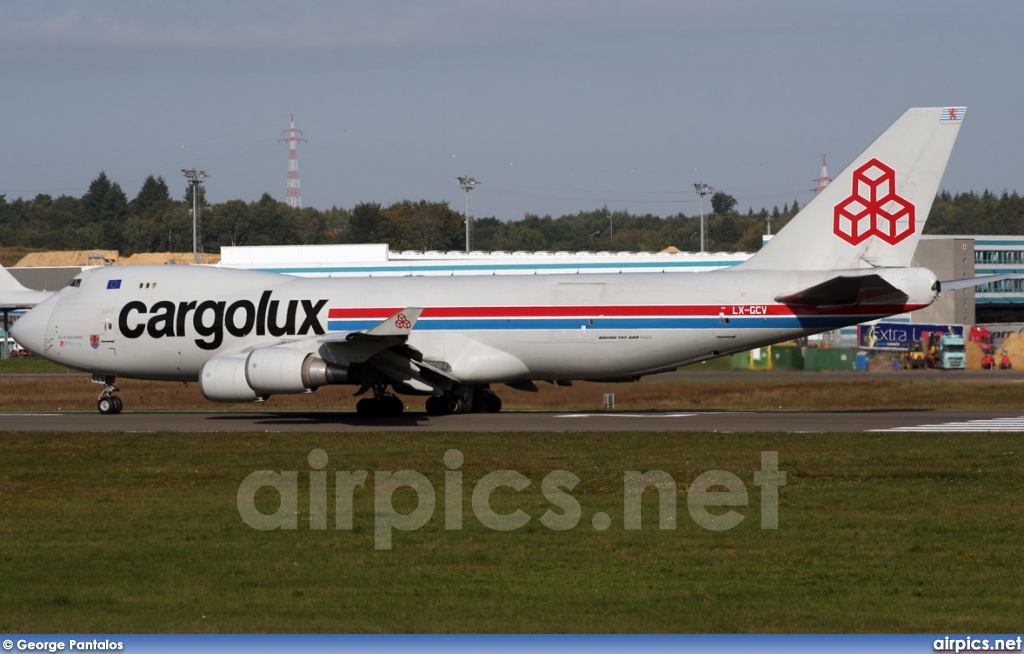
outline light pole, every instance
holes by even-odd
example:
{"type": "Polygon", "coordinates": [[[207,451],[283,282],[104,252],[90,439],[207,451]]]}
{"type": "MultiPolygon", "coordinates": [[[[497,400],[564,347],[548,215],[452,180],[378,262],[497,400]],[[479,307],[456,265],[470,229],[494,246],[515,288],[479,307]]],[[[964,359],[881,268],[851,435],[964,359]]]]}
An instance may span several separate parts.
{"type": "Polygon", "coordinates": [[[198,235],[198,190],[204,179],[209,178],[205,171],[193,169],[183,169],[182,172],[188,181],[192,188],[193,220],[193,265],[198,263],[197,247],[198,235]]]}
{"type": "Polygon", "coordinates": [[[700,252],[703,253],[706,251],[705,224],[705,219],[703,207],[703,200],[705,195],[714,190],[711,186],[702,182],[692,184],[695,190],[700,197],[700,252]]]}
{"type": "Polygon", "coordinates": [[[471,249],[470,224],[469,199],[469,192],[476,186],[480,184],[480,182],[471,177],[465,176],[457,178],[461,188],[465,191],[466,195],[465,226],[465,251],[468,253],[471,249]]]}

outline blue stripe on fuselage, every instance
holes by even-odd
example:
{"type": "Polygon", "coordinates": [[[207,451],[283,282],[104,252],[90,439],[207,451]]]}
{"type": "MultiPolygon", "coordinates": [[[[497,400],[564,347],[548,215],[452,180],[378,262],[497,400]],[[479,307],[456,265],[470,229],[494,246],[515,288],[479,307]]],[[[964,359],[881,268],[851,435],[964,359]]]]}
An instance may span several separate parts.
{"type": "MultiPolygon", "coordinates": [[[[738,330],[753,329],[829,329],[874,319],[880,317],[876,315],[854,316],[847,315],[829,316],[792,316],[749,317],[743,318],[731,317],[728,324],[722,324],[720,317],[679,317],[569,318],[485,318],[481,319],[461,318],[439,318],[421,319],[415,323],[414,331],[551,330],[569,330],[592,329],[601,330],[700,329],[738,330]]],[[[328,331],[355,331],[368,330],[379,324],[380,320],[350,319],[332,319],[328,321],[328,331]]]]}

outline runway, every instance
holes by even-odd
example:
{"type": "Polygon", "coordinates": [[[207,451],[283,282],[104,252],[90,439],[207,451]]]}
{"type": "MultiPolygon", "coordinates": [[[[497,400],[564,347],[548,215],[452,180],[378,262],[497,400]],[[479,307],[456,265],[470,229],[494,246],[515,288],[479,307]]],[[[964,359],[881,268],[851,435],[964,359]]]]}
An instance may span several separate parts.
{"type": "Polygon", "coordinates": [[[920,410],[863,410],[830,412],[816,411],[656,411],[622,412],[523,411],[447,416],[429,416],[423,412],[411,411],[397,418],[375,419],[363,418],[352,412],[253,412],[249,411],[125,412],[119,415],[101,415],[93,411],[50,413],[4,413],[0,431],[73,431],[129,433],[176,432],[372,432],[376,431],[449,432],[515,432],[554,433],[570,431],[743,432],[887,432],[914,431],[949,432],[995,431],[1024,432],[1024,411],[920,410]]]}

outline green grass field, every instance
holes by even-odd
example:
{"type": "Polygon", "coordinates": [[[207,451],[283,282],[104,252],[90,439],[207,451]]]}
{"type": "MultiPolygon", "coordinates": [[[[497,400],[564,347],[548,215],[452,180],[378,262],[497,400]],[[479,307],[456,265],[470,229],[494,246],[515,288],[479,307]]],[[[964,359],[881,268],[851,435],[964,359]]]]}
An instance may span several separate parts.
{"type": "MultiPolygon", "coordinates": [[[[1019,434],[839,435],[805,434],[418,434],[0,434],[0,632],[1013,632],[1024,613],[1024,563],[1020,541],[1024,528],[1024,436],[1019,434]],[[437,492],[431,521],[417,531],[394,531],[392,550],[374,548],[375,471],[422,471],[437,492]],[[298,529],[257,531],[242,521],[235,503],[239,485],[250,472],[259,470],[298,471],[298,529]],[[686,487],[709,469],[737,474],[746,488],[750,506],[734,508],[744,520],[730,531],[707,531],[696,524],[687,510],[686,487]],[[658,529],[658,499],[653,489],[645,493],[642,530],[624,529],[624,471],[667,471],[679,485],[674,530],[658,529]],[[491,497],[496,512],[522,509],[531,520],[513,532],[483,528],[472,510],[471,495],[481,475],[503,469],[519,471],[533,483],[524,490],[498,489],[491,497]],[[553,532],[539,522],[546,510],[559,511],[540,490],[545,474],[568,470],[582,480],[571,492],[583,511],[574,529],[553,532]],[[776,451],[788,482],[780,490],[778,530],[760,529],[761,495],[753,480],[764,451],[776,451]],[[444,453],[454,447],[464,454],[462,530],[445,530],[444,453]],[[308,454],[317,448],[327,452],[327,530],[310,529],[308,454]],[[366,488],[355,491],[353,530],[335,530],[334,471],[368,470],[366,488]],[[590,519],[599,511],[611,516],[608,530],[595,530],[590,519]]],[[[413,491],[399,488],[392,497],[400,512],[409,513],[416,503],[413,491]]],[[[277,494],[264,488],[255,497],[262,511],[273,512],[277,494]]]]}

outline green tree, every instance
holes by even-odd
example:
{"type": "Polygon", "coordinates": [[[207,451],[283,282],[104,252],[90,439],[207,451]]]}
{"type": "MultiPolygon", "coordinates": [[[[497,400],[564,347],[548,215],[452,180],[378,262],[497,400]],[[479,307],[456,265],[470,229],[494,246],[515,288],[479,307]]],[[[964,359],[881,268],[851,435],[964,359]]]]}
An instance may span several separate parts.
{"type": "Polygon", "coordinates": [[[146,216],[150,215],[154,208],[170,201],[170,195],[168,186],[162,177],[155,178],[150,174],[145,180],[137,195],[130,204],[130,209],[139,216],[146,216]]]}
{"type": "Polygon", "coordinates": [[[222,204],[214,206],[211,217],[207,222],[207,227],[204,231],[207,237],[208,251],[213,252],[219,252],[222,246],[238,246],[246,244],[250,233],[249,207],[243,200],[232,200],[222,204]]]}
{"type": "Polygon", "coordinates": [[[382,232],[377,236],[384,236],[391,247],[396,250],[451,250],[464,248],[464,237],[463,216],[451,209],[447,203],[429,202],[422,200],[418,202],[405,201],[393,204],[381,213],[383,219],[382,232]]]}
{"type": "Polygon", "coordinates": [[[357,244],[364,243],[372,243],[378,240],[377,234],[381,233],[384,219],[381,213],[381,205],[377,203],[360,203],[353,208],[349,223],[348,242],[357,244]]]}
{"type": "Polygon", "coordinates": [[[723,216],[733,212],[737,202],[734,197],[724,192],[718,191],[712,195],[711,202],[712,212],[717,215],[723,216]]]}

